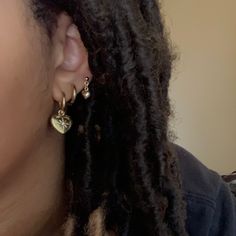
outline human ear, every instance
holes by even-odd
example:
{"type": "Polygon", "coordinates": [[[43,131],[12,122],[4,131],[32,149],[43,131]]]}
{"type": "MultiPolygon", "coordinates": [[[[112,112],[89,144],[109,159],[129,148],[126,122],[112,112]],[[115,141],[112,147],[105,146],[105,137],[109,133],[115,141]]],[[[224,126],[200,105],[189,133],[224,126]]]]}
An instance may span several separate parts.
{"type": "Polygon", "coordinates": [[[72,22],[70,17],[64,13],[58,16],[57,22],[57,26],[53,35],[54,66],[55,70],[53,84],[53,92],[52,90],[54,101],[61,102],[64,95],[65,95],[66,101],[70,101],[73,94],[73,90],[75,87],[78,94],[84,87],[85,78],[89,76],[89,82],[92,78],[92,74],[89,67],[88,58],[88,53],[86,48],[80,36],[79,30],[76,25],[72,22]]]}

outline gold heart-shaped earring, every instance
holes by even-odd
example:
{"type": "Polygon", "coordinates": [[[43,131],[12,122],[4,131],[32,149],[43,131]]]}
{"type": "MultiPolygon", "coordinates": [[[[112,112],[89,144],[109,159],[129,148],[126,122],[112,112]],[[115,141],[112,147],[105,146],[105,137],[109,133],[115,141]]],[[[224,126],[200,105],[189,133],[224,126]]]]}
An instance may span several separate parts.
{"type": "Polygon", "coordinates": [[[68,132],[72,125],[72,121],[70,117],[71,116],[69,116],[65,114],[66,100],[65,95],[63,95],[62,103],[60,103],[60,107],[57,114],[52,116],[51,119],[51,123],[52,125],[59,133],[64,134],[67,132],[68,132]]]}

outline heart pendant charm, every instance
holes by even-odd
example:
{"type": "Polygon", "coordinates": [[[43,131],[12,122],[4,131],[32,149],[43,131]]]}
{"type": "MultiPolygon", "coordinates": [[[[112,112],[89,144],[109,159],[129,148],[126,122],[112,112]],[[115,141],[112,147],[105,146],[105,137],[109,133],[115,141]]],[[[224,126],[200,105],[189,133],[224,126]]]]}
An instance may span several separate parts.
{"type": "Polygon", "coordinates": [[[83,90],[82,93],[82,94],[85,100],[86,99],[90,97],[90,92],[88,91],[83,90]]]}
{"type": "Polygon", "coordinates": [[[51,123],[53,126],[59,133],[64,134],[70,129],[72,125],[72,121],[70,117],[66,115],[60,115],[60,113],[51,117],[51,123]]]}

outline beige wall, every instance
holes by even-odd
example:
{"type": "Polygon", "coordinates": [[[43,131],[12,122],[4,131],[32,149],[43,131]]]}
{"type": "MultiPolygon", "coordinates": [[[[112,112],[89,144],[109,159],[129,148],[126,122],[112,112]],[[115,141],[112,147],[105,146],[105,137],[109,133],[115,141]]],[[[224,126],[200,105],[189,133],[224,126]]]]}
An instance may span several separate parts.
{"type": "Polygon", "coordinates": [[[227,173],[236,170],[236,13],[235,15],[236,4],[236,0],[162,0],[163,4],[162,10],[173,42],[177,47],[180,57],[176,65],[173,73],[170,91],[170,95],[176,111],[176,117],[172,122],[172,126],[178,137],[176,142],[185,147],[209,167],[221,173],[227,173]]]}

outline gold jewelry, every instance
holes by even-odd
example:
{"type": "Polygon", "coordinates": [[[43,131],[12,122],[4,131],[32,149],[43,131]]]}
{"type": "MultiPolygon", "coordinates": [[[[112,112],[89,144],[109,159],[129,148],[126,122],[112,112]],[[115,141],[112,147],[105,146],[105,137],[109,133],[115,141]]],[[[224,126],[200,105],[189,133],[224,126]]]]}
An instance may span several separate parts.
{"type": "Polygon", "coordinates": [[[66,105],[66,99],[64,94],[63,97],[61,104],[60,102],[59,105],[60,107],[56,115],[53,115],[51,118],[51,123],[52,125],[59,133],[64,134],[67,132],[68,132],[72,125],[72,121],[70,117],[71,116],[66,115],[65,111],[66,105]]]}
{"type": "Polygon", "coordinates": [[[74,85],[72,98],[70,102],[71,105],[75,102],[77,94],[77,90],[75,86],[74,85]]]}
{"type": "Polygon", "coordinates": [[[89,84],[89,77],[86,77],[85,80],[84,85],[84,89],[82,90],[82,94],[85,100],[86,99],[90,97],[90,95],[89,86],[88,88],[89,84]]]}

